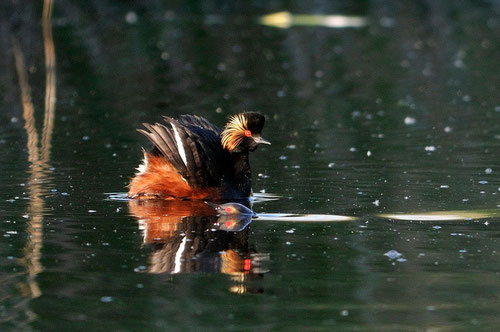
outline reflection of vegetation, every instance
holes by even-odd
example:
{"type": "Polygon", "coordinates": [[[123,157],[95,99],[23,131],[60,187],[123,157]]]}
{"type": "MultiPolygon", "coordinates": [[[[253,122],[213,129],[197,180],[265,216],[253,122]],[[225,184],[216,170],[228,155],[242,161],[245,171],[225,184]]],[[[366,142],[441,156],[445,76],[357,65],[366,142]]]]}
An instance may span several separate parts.
{"type": "Polygon", "coordinates": [[[12,42],[16,68],[21,94],[21,102],[23,109],[23,117],[25,121],[24,127],[27,135],[27,141],[28,159],[31,164],[36,164],[39,159],[38,137],[35,126],[34,108],[31,96],[31,89],[28,80],[28,76],[23,53],[17,39],[13,38],[12,42]]]}
{"type": "Polygon", "coordinates": [[[17,39],[13,37],[12,43],[16,69],[21,95],[21,101],[23,109],[23,116],[27,138],[28,159],[30,163],[30,177],[28,181],[28,186],[30,202],[26,213],[29,218],[27,230],[29,237],[24,251],[25,255],[21,262],[26,266],[28,273],[28,278],[27,282],[29,291],[22,287],[24,295],[32,297],[39,297],[42,293],[35,279],[37,274],[44,270],[40,262],[43,237],[44,194],[48,179],[48,173],[55,108],[56,77],[55,72],[55,52],[51,29],[52,0],[44,0],[43,14],[42,16],[43,38],[46,58],[45,65],[46,84],[45,103],[45,114],[42,135],[41,146],[39,150],[39,138],[35,124],[35,108],[33,104],[26,65],[23,52],[17,39]]]}
{"type": "Polygon", "coordinates": [[[53,4],[53,0],[44,0],[42,19],[43,36],[45,55],[45,74],[46,78],[45,95],[45,108],[44,121],[42,135],[42,151],[41,158],[44,163],[48,162],[50,157],[51,141],[55,113],[56,93],[56,62],[54,42],[52,34],[52,30],[51,21],[53,4]]]}
{"type": "Polygon", "coordinates": [[[31,97],[31,90],[28,81],[28,77],[24,60],[24,56],[18,42],[14,38],[13,43],[13,47],[22,100],[23,110],[23,115],[25,122],[25,129],[28,137],[27,141],[28,157],[31,164],[31,175],[28,182],[28,187],[30,194],[30,205],[28,208],[28,215],[30,218],[27,231],[29,235],[28,242],[25,248],[25,256],[22,262],[27,267],[28,273],[29,296],[36,297],[41,296],[41,292],[34,278],[42,269],[40,262],[40,252],[42,244],[42,225],[43,201],[41,198],[41,188],[40,184],[37,180],[41,174],[43,179],[43,168],[39,159],[38,136],[36,132],[34,114],[34,109],[31,97]]]}

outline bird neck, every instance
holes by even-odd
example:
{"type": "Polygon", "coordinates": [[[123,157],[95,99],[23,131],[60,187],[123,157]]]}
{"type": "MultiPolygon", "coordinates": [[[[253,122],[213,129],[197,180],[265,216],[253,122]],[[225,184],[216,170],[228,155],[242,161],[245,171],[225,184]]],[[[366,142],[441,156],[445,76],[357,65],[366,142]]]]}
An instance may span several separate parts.
{"type": "Polygon", "coordinates": [[[233,182],[237,187],[238,191],[242,192],[245,196],[249,196],[251,192],[251,173],[249,159],[249,155],[248,151],[244,151],[246,152],[230,153],[231,162],[233,169],[233,182]]]}

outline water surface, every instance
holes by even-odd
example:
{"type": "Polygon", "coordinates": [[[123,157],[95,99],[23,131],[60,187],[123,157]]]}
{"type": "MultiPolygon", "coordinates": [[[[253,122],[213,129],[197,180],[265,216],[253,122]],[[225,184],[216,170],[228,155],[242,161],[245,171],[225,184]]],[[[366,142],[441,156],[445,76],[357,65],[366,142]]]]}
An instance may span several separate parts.
{"type": "Polygon", "coordinates": [[[3,285],[0,295],[0,323],[3,330],[109,329],[124,330],[295,330],[396,331],[491,330],[499,326],[499,195],[500,113],[498,63],[498,4],[494,1],[450,3],[317,2],[226,4],[209,3],[185,5],[63,1],[36,3],[4,3],[0,12],[0,139],[2,170],[0,174],[0,275],[3,285]],[[161,115],[199,114],[222,127],[229,115],[246,110],[259,111],[268,117],[263,133],[272,144],[252,153],[256,219],[220,219],[202,202],[137,202],[121,199],[147,142],[136,130],[144,122],[161,121],[161,115]],[[362,18],[362,26],[341,28],[324,26],[324,14],[362,18]],[[297,18],[280,27],[261,24],[263,15],[286,11],[297,18]]]}

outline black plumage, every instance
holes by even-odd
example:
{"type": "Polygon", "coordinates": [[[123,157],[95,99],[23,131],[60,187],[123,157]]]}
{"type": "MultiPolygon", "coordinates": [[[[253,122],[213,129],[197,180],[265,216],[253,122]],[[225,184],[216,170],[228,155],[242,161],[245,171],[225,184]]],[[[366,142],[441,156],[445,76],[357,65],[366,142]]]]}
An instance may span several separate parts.
{"type": "Polygon", "coordinates": [[[166,158],[186,180],[191,186],[199,188],[204,187],[215,187],[220,185],[222,178],[222,170],[220,166],[226,164],[228,157],[228,153],[221,147],[220,140],[221,129],[210,123],[205,119],[198,116],[188,115],[182,115],[179,119],[175,119],[168,117],[163,117],[168,126],[158,123],[152,125],[147,123],[143,124],[147,130],[139,129],[138,131],[145,135],[153,144],[155,148],[153,154],[160,155],[166,158]],[[186,163],[183,160],[177,144],[175,131],[176,129],[183,146],[186,163]]]}

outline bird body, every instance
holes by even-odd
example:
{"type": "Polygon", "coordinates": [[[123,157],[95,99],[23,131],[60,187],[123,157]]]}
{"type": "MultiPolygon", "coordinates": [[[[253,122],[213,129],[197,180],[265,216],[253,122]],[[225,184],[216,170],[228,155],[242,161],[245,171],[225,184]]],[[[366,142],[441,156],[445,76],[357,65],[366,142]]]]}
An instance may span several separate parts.
{"type": "Polygon", "coordinates": [[[232,116],[223,131],[202,117],[192,115],[183,115],[175,119],[168,117],[164,117],[166,124],[144,124],[145,129],[139,129],[151,142],[154,147],[150,152],[144,151],[144,159],[137,172],[130,182],[128,195],[132,198],[141,199],[198,199],[218,201],[228,199],[243,199],[249,197],[251,193],[251,174],[249,160],[249,152],[255,150],[259,144],[271,144],[260,136],[265,120],[264,116],[258,113],[243,113],[232,116]]]}

